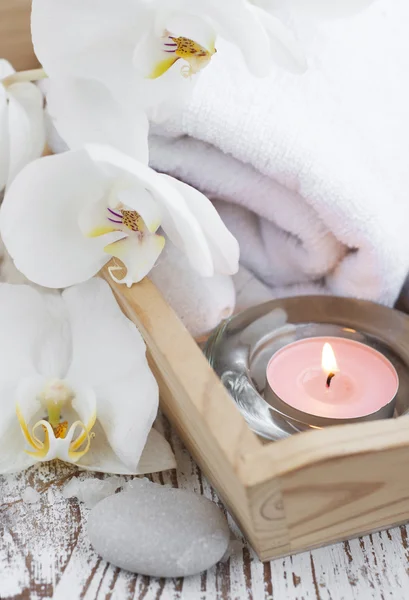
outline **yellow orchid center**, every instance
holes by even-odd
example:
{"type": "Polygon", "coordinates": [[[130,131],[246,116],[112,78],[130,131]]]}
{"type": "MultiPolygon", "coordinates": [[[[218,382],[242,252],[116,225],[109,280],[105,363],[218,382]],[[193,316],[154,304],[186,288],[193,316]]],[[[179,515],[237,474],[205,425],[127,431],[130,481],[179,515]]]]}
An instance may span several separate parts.
{"type": "Polygon", "coordinates": [[[161,224],[162,216],[161,211],[153,204],[147,211],[148,223],[139,212],[116,198],[117,192],[124,191],[123,183],[116,183],[110,191],[108,197],[103,198],[99,206],[93,206],[82,213],[80,226],[83,235],[93,238],[116,232],[123,234],[117,239],[112,240],[107,239],[108,244],[102,249],[105,253],[117,259],[121,264],[116,263],[108,267],[112,279],[118,283],[124,283],[129,287],[134,283],[141,280],[155,264],[165,244],[165,237],[156,233],[161,224]],[[120,271],[121,278],[117,277],[115,271],[120,271]]]}
{"type": "Polygon", "coordinates": [[[182,59],[188,63],[181,68],[181,73],[183,77],[187,78],[197,73],[209,64],[212,57],[217,51],[213,41],[209,49],[208,49],[191,39],[182,36],[178,37],[174,37],[166,33],[163,39],[163,58],[157,62],[149,78],[155,79],[159,77],[169,70],[177,60],[182,59]]]}
{"type": "Polygon", "coordinates": [[[75,395],[64,380],[55,379],[47,382],[39,396],[41,404],[47,412],[48,418],[39,420],[31,427],[26,421],[19,405],[16,406],[17,417],[23,434],[31,449],[25,452],[39,460],[50,460],[54,458],[63,458],[75,462],[87,453],[90,447],[93,435],[91,431],[97,418],[94,413],[87,424],[79,420],[75,421],[69,429],[69,422],[61,419],[61,413],[66,406],[70,404],[75,395]]]}
{"type": "Polygon", "coordinates": [[[129,210],[120,208],[117,208],[114,210],[108,207],[108,213],[107,218],[110,223],[117,225],[117,227],[112,227],[113,230],[120,230],[124,227],[134,232],[143,233],[145,226],[142,218],[139,213],[133,210],[129,210]]]}
{"type": "Polygon", "coordinates": [[[137,211],[117,207],[114,209],[107,207],[105,222],[99,224],[91,228],[87,235],[90,237],[97,237],[115,231],[124,231],[129,230],[141,235],[146,231],[146,227],[142,218],[137,211]]]}

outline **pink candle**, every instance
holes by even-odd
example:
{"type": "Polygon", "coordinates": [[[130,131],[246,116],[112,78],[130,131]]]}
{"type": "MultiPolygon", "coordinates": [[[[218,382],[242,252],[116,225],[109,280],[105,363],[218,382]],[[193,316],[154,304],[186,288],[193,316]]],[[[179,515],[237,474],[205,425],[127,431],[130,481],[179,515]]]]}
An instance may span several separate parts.
{"type": "Polygon", "coordinates": [[[333,337],[319,337],[304,339],[287,345],[274,354],[267,366],[267,380],[270,387],[283,402],[297,410],[317,416],[335,419],[349,419],[363,417],[376,412],[389,403],[396,395],[399,382],[396,370],[387,358],[377,351],[370,347],[350,339],[333,337]]]}

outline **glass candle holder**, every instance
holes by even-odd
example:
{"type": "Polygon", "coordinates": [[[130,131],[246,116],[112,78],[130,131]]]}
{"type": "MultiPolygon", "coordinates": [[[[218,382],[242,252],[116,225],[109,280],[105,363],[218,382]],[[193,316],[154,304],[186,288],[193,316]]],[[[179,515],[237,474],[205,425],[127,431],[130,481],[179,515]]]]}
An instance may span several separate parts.
{"type": "MultiPolygon", "coordinates": [[[[221,324],[209,339],[205,349],[206,356],[241,411],[250,427],[258,434],[271,440],[277,440],[308,429],[376,419],[391,418],[404,414],[409,411],[409,317],[398,311],[366,301],[326,296],[305,296],[275,300],[246,310],[221,324]],[[333,416],[327,408],[322,415],[316,407],[310,412],[311,402],[301,403],[295,379],[305,376],[304,371],[286,374],[294,379],[294,394],[283,398],[267,376],[267,366],[286,349],[309,340],[325,343],[328,337],[354,346],[353,361],[363,360],[356,346],[361,345],[371,359],[357,370],[347,365],[348,351],[341,367],[342,378],[335,375],[331,382],[337,385],[328,401],[348,402],[349,379],[353,388],[357,380],[361,388],[359,394],[366,393],[368,405],[350,408],[344,416],[337,406],[333,416]],[[379,387],[384,381],[380,373],[383,367],[387,381],[382,391],[379,387]],[[368,382],[373,386],[370,391],[368,382]]],[[[319,374],[319,364],[306,358],[307,396],[316,396],[317,382],[309,383],[316,376],[324,387],[328,378],[325,373],[319,374]]],[[[326,401],[325,393],[318,392],[319,400],[326,401]]]]}

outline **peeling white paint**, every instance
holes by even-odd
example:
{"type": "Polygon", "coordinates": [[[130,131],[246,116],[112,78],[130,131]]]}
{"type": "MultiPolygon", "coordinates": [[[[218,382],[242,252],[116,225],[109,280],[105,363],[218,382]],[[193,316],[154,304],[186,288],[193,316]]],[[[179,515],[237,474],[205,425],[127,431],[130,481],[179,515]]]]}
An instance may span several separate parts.
{"type": "MultiPolygon", "coordinates": [[[[103,561],[92,551],[86,535],[87,510],[74,499],[66,500],[61,493],[64,482],[46,487],[51,482],[60,481],[72,472],[72,468],[59,464],[39,466],[21,475],[0,478],[0,600],[27,598],[34,600],[49,598],[55,600],[140,600],[208,600],[409,600],[409,545],[406,528],[398,528],[356,540],[277,560],[264,566],[250,549],[240,550],[225,563],[215,567],[204,574],[184,580],[152,580],[116,569],[103,561]],[[41,491],[41,501],[35,505],[25,505],[21,500],[23,490],[27,485],[41,491]]],[[[177,437],[163,420],[159,424],[172,445],[178,462],[178,471],[155,475],[153,479],[158,482],[186,488],[218,501],[211,487],[204,479],[177,437]]],[[[229,522],[234,533],[241,536],[230,516],[229,522]]],[[[85,477],[94,475],[80,474],[85,477]]]]}

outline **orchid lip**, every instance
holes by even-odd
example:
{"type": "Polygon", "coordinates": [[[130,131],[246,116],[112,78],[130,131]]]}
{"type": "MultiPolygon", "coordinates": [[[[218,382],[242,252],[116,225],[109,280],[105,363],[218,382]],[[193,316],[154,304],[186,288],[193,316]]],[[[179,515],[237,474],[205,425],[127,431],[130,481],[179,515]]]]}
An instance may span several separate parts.
{"type": "Polygon", "coordinates": [[[123,224],[123,221],[122,220],[120,221],[115,220],[108,217],[107,216],[108,221],[112,222],[113,223],[119,224],[123,224]]]}

